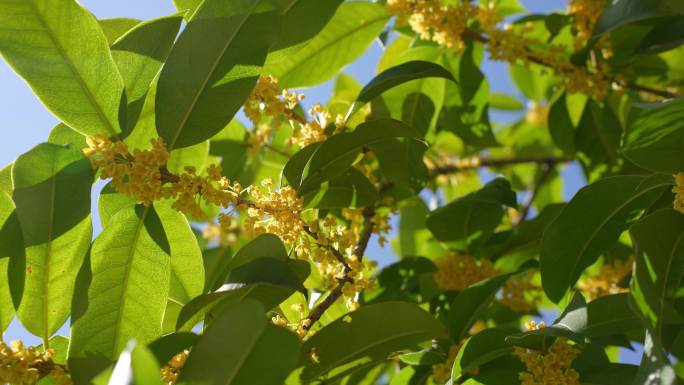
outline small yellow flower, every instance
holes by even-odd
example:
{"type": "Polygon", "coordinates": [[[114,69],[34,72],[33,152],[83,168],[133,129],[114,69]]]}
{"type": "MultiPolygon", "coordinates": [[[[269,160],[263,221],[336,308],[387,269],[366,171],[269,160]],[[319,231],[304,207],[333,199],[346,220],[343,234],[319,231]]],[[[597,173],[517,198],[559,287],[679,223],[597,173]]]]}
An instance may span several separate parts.
{"type": "Polygon", "coordinates": [[[178,377],[189,355],[189,350],[185,350],[182,352],[177,354],[171,358],[168,362],[161,370],[161,376],[164,384],[170,385],[174,385],[178,379],[178,377]]]}
{"type": "Polygon", "coordinates": [[[461,291],[475,283],[495,276],[497,272],[490,260],[483,259],[478,260],[471,256],[451,253],[443,257],[439,258],[434,261],[438,269],[434,274],[435,280],[440,287],[446,290],[450,290],[461,291]]]}

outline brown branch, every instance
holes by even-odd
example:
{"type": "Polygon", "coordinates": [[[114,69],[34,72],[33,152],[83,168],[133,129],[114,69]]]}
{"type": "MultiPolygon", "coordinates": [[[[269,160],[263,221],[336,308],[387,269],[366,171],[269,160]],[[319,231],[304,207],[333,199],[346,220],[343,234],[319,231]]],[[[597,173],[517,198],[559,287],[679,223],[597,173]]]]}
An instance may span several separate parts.
{"type": "Polygon", "coordinates": [[[430,173],[432,177],[477,169],[483,167],[488,167],[497,168],[506,166],[526,163],[551,164],[565,163],[571,161],[571,158],[563,156],[556,156],[538,157],[530,156],[528,157],[502,158],[491,158],[477,159],[472,161],[464,162],[464,164],[448,164],[436,166],[430,169],[430,173]]]}
{"type": "MultiPolygon", "coordinates": [[[[331,307],[342,295],[345,284],[354,282],[353,278],[349,275],[351,269],[346,262],[343,262],[345,268],[343,277],[339,278],[337,284],[320,303],[313,308],[306,319],[302,323],[302,328],[307,331],[320,319],[327,309],[331,307]]],[[[374,224],[371,219],[375,214],[374,208],[369,206],[363,209],[364,226],[360,237],[354,250],[354,254],[361,260],[366,249],[374,228],[374,224]]],[[[336,248],[332,248],[334,254],[339,252],[339,256],[335,255],[336,258],[343,257],[336,248]]],[[[305,231],[311,231],[305,227],[305,231]]]]}
{"type": "MultiPolygon", "coordinates": [[[[664,98],[671,99],[679,96],[677,93],[666,90],[658,89],[638,84],[631,82],[619,84],[624,87],[636,91],[648,93],[664,98]]],[[[462,36],[479,42],[483,44],[486,44],[490,42],[490,38],[471,29],[468,28],[463,32],[462,36]]],[[[552,63],[547,63],[540,59],[532,56],[527,59],[532,62],[547,67],[553,67],[552,63]]]]}

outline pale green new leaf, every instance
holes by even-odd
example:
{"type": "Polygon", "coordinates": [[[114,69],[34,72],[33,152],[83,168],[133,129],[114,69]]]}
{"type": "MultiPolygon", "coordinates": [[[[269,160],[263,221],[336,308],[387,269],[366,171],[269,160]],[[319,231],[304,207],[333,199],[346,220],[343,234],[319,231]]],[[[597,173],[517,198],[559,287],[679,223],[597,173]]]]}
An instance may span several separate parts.
{"type": "Polygon", "coordinates": [[[90,218],[90,195],[93,176],[89,162],[80,154],[58,145],[43,143],[19,157],[14,164],[12,171],[14,190],[13,195],[17,216],[23,235],[26,259],[23,295],[17,311],[18,316],[24,326],[32,333],[47,340],[69,317],[75,278],[88,250],[92,235],[92,226],[90,218]]]}
{"type": "Polygon", "coordinates": [[[95,17],[74,0],[0,0],[0,52],[13,69],[24,78],[45,106],[63,122],[85,135],[102,134],[110,136],[118,133],[122,124],[118,115],[123,93],[123,82],[110,53],[107,40],[95,17]]]}
{"type": "Polygon", "coordinates": [[[107,19],[99,19],[98,22],[104,33],[110,45],[112,44],[119,38],[134,27],[142,21],[137,19],[127,18],[109,18],[107,19]]]}
{"type": "Polygon", "coordinates": [[[264,73],[272,74],[278,78],[281,86],[287,88],[309,86],[321,83],[335,76],[341,68],[353,61],[366,51],[383,29],[389,18],[382,5],[366,2],[349,2],[341,5],[325,28],[294,55],[270,64],[264,69],[264,73]]]}
{"type": "Polygon", "coordinates": [[[276,40],[281,11],[273,0],[206,0],[201,5],[176,42],[161,72],[157,88],[155,110],[157,131],[170,149],[190,146],[208,139],[223,129],[242,105],[254,86],[269,50],[276,40]]]}
{"type": "Polygon", "coordinates": [[[111,217],[103,231],[93,244],[91,254],[91,279],[86,293],[78,293],[85,298],[76,298],[78,302],[87,304],[82,314],[74,314],[72,321],[72,340],[70,350],[71,357],[84,358],[93,355],[112,361],[123,350],[130,339],[135,339],[141,343],[148,343],[161,335],[162,321],[169,293],[171,265],[169,245],[160,220],[153,208],[140,206],[122,208],[111,217]]]}

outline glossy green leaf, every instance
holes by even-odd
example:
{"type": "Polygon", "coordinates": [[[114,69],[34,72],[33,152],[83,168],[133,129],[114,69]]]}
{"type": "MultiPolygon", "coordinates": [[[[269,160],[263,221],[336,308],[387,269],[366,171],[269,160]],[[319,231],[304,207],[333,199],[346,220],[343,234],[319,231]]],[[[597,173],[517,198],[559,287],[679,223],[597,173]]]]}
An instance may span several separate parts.
{"type": "Polygon", "coordinates": [[[581,189],[572,199],[546,231],[542,240],[540,255],[541,274],[544,291],[553,302],[560,302],[568,289],[574,285],[584,269],[594,263],[601,253],[607,251],[617,242],[618,238],[637,218],[641,211],[651,205],[672,183],[670,176],[656,175],[651,177],[633,176],[619,176],[602,179],[581,189]]]}
{"type": "Polygon", "coordinates": [[[259,303],[253,300],[245,300],[227,304],[194,345],[192,352],[184,366],[178,381],[179,384],[254,385],[282,385],[288,374],[295,368],[301,347],[298,337],[287,330],[274,325],[265,317],[265,308],[259,303]]]}
{"type": "Polygon", "coordinates": [[[428,228],[438,240],[451,242],[457,247],[464,250],[478,245],[487,240],[492,234],[501,221],[504,213],[503,206],[516,207],[516,196],[512,190],[509,182],[502,178],[497,178],[481,189],[451,202],[450,203],[431,212],[426,222],[428,228]]]}
{"type": "Polygon", "coordinates": [[[165,335],[147,345],[148,348],[154,355],[159,363],[166,363],[178,353],[184,350],[188,350],[192,347],[199,337],[197,334],[186,332],[178,332],[165,335]]]}
{"type": "Polygon", "coordinates": [[[451,72],[458,75],[459,86],[455,87],[451,83],[447,86],[445,98],[445,107],[439,117],[439,129],[451,131],[463,140],[468,145],[479,148],[499,145],[493,133],[488,114],[489,102],[489,86],[486,78],[480,69],[479,60],[482,54],[482,46],[469,44],[461,56],[457,58],[450,58],[448,62],[451,72]]]}
{"type": "Polygon", "coordinates": [[[292,4],[286,9],[283,15],[283,22],[278,41],[269,54],[265,67],[269,68],[274,64],[291,56],[295,55],[323,30],[328,24],[343,0],[287,0],[292,4]],[[295,24],[298,28],[292,28],[295,24]]]}
{"type": "Polygon", "coordinates": [[[295,54],[268,65],[263,71],[279,78],[281,87],[289,88],[316,85],[323,82],[335,76],[341,68],[353,61],[366,51],[383,29],[389,18],[382,5],[365,2],[342,3],[326,27],[295,54]]]}
{"type": "Polygon", "coordinates": [[[468,331],[474,323],[486,310],[503,284],[515,273],[509,273],[479,282],[472,285],[460,292],[451,303],[448,319],[449,330],[453,340],[460,340],[466,336],[468,331]]]}
{"type": "Polygon", "coordinates": [[[19,157],[14,164],[12,174],[14,186],[13,199],[16,205],[17,218],[22,231],[26,255],[24,289],[17,311],[18,317],[30,332],[47,340],[69,317],[76,275],[88,250],[92,234],[90,215],[90,194],[93,175],[88,161],[79,154],[58,145],[43,143],[19,157]]]}
{"type": "Polygon", "coordinates": [[[676,173],[684,170],[684,101],[674,101],[652,109],[643,110],[635,121],[630,125],[622,146],[622,152],[627,158],[641,167],[657,172],[676,173]]]}
{"type": "Polygon", "coordinates": [[[283,261],[288,259],[288,254],[285,246],[277,235],[266,233],[261,235],[260,235],[242,247],[231,260],[228,266],[228,268],[232,270],[253,260],[262,257],[268,257],[278,259],[283,261]]]}
{"type": "Polygon", "coordinates": [[[354,105],[350,110],[349,115],[353,113],[364,104],[369,102],[373,99],[387,90],[412,80],[427,78],[442,78],[457,82],[451,72],[440,65],[432,62],[415,60],[403,63],[384,71],[372,79],[360,92],[354,105]]]}
{"type": "Polygon", "coordinates": [[[442,338],[446,335],[440,322],[416,305],[402,302],[385,302],[377,304],[364,306],[324,327],[306,341],[304,348],[305,353],[314,348],[318,356],[318,363],[311,362],[306,356],[302,358],[305,365],[300,378],[306,383],[315,379],[333,382],[342,377],[372,363],[387,359],[390,354],[396,351],[414,348],[421,343],[434,339],[442,338]]]}
{"type": "Polygon", "coordinates": [[[580,332],[587,337],[607,336],[632,332],[640,329],[640,320],[637,314],[629,304],[629,294],[623,293],[600,297],[592,301],[587,304],[586,313],[587,320],[585,328],[580,332]]]}
{"type": "Polygon", "coordinates": [[[684,274],[684,215],[670,209],[662,209],[642,219],[630,228],[630,232],[635,248],[640,255],[636,259],[631,291],[633,303],[648,327],[656,344],[662,343],[664,325],[671,322],[684,323],[684,317],[675,310],[674,302],[684,274]]]}
{"type": "MultiPolygon", "coordinates": [[[[403,123],[389,119],[380,119],[366,122],[358,126],[354,131],[331,136],[313,151],[306,165],[306,169],[298,173],[290,172],[289,175],[304,175],[298,190],[304,192],[345,173],[355,160],[364,147],[371,148],[386,141],[398,138],[406,138],[410,140],[419,141],[420,133],[403,123]]],[[[310,146],[301,151],[311,152],[310,146]]],[[[304,163],[298,160],[299,165],[304,163]]]]}
{"type": "Polygon", "coordinates": [[[270,0],[205,0],[199,8],[176,42],[160,74],[156,96],[155,110],[157,132],[171,149],[190,146],[208,139],[223,129],[242,105],[254,86],[269,49],[274,44],[279,27],[279,8],[270,0]]]}
{"type": "Polygon", "coordinates": [[[575,138],[575,129],[568,110],[566,93],[555,99],[550,107],[548,121],[549,131],[554,142],[565,154],[573,154],[575,150],[574,136],[575,138]]]}
{"type": "Polygon", "coordinates": [[[272,309],[285,300],[297,290],[297,288],[278,285],[267,283],[255,283],[248,285],[227,285],[220,289],[216,292],[202,295],[195,298],[183,307],[178,318],[177,330],[189,330],[201,321],[216,308],[222,304],[241,299],[249,298],[262,303],[265,308],[272,309]]]}
{"type": "Polygon", "coordinates": [[[452,372],[452,379],[459,378],[459,376],[499,357],[513,353],[513,347],[505,342],[505,338],[510,334],[506,329],[488,328],[478,333],[466,340],[455,360],[452,372]]]}
{"type": "Polygon", "coordinates": [[[602,107],[590,99],[585,108],[581,119],[575,130],[574,143],[575,147],[580,159],[586,165],[591,168],[604,168],[608,164],[613,164],[617,162],[618,154],[617,154],[622,132],[622,128],[620,122],[608,104],[602,107]]]}
{"type": "Polygon", "coordinates": [[[111,49],[114,60],[124,81],[127,106],[125,131],[130,132],[135,125],[142,109],[144,101],[149,89],[150,85],[157,74],[170,51],[181,24],[182,19],[180,16],[172,15],[140,23],[127,32],[113,43],[111,49]]]}
{"type": "Polygon", "coordinates": [[[170,248],[161,220],[152,207],[139,206],[122,208],[114,214],[93,244],[91,252],[91,278],[85,293],[80,293],[76,300],[87,304],[84,310],[72,316],[72,340],[70,351],[71,357],[82,358],[92,356],[101,357],[105,360],[114,360],[132,338],[141,343],[146,343],[160,337],[163,317],[169,293],[171,267],[170,248]]]}
{"type": "Polygon", "coordinates": [[[101,134],[112,136],[121,131],[119,111],[123,93],[123,82],[109,51],[107,40],[95,17],[74,0],[2,0],[0,4],[0,24],[4,26],[0,32],[0,52],[14,70],[26,80],[38,97],[52,113],[69,126],[86,135],[101,134]]]}
{"type": "Polygon", "coordinates": [[[676,0],[622,0],[608,6],[601,15],[593,32],[596,37],[611,31],[624,24],[660,17],[684,13],[684,4],[676,0]]]}
{"type": "Polygon", "coordinates": [[[374,185],[358,169],[351,167],[346,173],[332,180],[325,184],[318,190],[311,191],[303,196],[306,207],[315,207],[321,209],[337,209],[351,207],[365,207],[370,205],[380,199],[380,197],[374,185]]]}

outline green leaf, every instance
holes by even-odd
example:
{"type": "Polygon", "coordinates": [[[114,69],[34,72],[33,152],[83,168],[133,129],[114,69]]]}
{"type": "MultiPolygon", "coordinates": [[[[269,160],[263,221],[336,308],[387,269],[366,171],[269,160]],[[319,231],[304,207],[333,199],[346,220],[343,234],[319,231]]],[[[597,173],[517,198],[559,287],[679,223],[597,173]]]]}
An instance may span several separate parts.
{"type": "Polygon", "coordinates": [[[521,101],[514,97],[510,95],[502,93],[496,92],[491,92],[489,96],[489,101],[490,107],[500,110],[519,111],[523,110],[524,106],[521,101]]]}
{"type": "Polygon", "coordinates": [[[622,0],[609,5],[604,11],[598,21],[594,29],[594,37],[598,37],[625,24],[665,16],[675,15],[684,13],[684,5],[677,0],[622,0]]]}
{"type": "Polygon", "coordinates": [[[26,259],[23,297],[18,305],[17,314],[23,325],[32,333],[46,340],[65,322],[69,315],[76,275],[88,250],[92,234],[92,226],[90,218],[90,194],[93,176],[89,162],[80,154],[57,145],[45,143],[37,146],[17,159],[12,169],[14,187],[13,198],[16,205],[17,218],[23,234],[26,259]]]}
{"type": "Polygon", "coordinates": [[[271,74],[279,79],[281,87],[286,88],[309,86],[321,83],[333,77],[346,65],[352,62],[367,50],[383,29],[389,18],[382,5],[365,2],[342,3],[328,24],[301,49],[294,54],[270,64],[264,69],[264,73],[271,74]]]}
{"type": "Polygon", "coordinates": [[[85,135],[103,134],[111,137],[120,131],[119,109],[123,93],[123,82],[109,51],[109,45],[95,17],[74,0],[1,0],[0,5],[0,52],[12,68],[23,77],[46,107],[66,124],[85,135]]]}
{"type": "Polygon", "coordinates": [[[160,367],[155,357],[149,349],[143,345],[139,345],[135,341],[131,341],[119,357],[118,361],[113,370],[108,385],[161,385],[160,371],[160,367]]]}
{"type": "Polygon", "coordinates": [[[619,176],[606,178],[582,188],[567,205],[546,231],[542,240],[540,252],[540,265],[543,288],[548,297],[556,303],[562,299],[568,289],[574,285],[584,269],[594,263],[600,254],[611,248],[617,241],[621,233],[629,227],[643,210],[652,204],[673,183],[670,176],[656,175],[651,177],[633,176],[619,176]]]}
{"type": "Polygon", "coordinates": [[[675,173],[684,170],[684,100],[666,103],[656,108],[643,110],[629,127],[622,146],[622,153],[631,161],[639,166],[656,172],[675,173]]]}
{"type": "MultiPolygon", "coordinates": [[[[296,186],[298,191],[305,192],[325,182],[345,173],[364,147],[371,148],[386,141],[398,138],[405,138],[419,142],[420,133],[401,122],[388,119],[379,119],[362,123],[354,131],[331,136],[314,150],[306,165],[306,169],[299,173],[292,171],[287,173],[291,175],[305,175],[302,179],[301,185],[296,186]]],[[[295,155],[298,165],[303,164],[302,158],[295,155]]],[[[299,152],[312,153],[311,149],[307,147],[299,152]]]]}
{"type": "Polygon", "coordinates": [[[190,146],[208,139],[222,130],[240,108],[254,86],[268,51],[274,43],[279,27],[279,8],[268,0],[205,0],[199,8],[176,42],[160,74],[156,96],[155,110],[157,131],[170,149],[190,146]]]}
{"type": "Polygon", "coordinates": [[[440,65],[432,62],[416,60],[403,63],[388,69],[384,71],[372,79],[361,91],[358,96],[356,101],[348,113],[347,118],[362,106],[387,90],[412,80],[427,78],[442,78],[457,82],[451,72],[440,65]]]}
{"type": "Polygon", "coordinates": [[[492,131],[488,112],[489,104],[489,86],[486,78],[480,69],[479,57],[481,57],[483,48],[479,45],[469,44],[459,58],[450,58],[448,62],[451,68],[451,72],[458,75],[459,87],[455,87],[451,84],[447,85],[445,100],[446,105],[439,117],[439,129],[451,131],[463,140],[466,144],[477,148],[494,147],[499,145],[492,131]]]}
{"type": "Polygon", "coordinates": [[[321,209],[338,209],[352,207],[365,207],[370,205],[381,198],[380,197],[374,186],[365,175],[355,168],[351,167],[346,173],[332,180],[325,184],[318,190],[314,190],[304,195],[305,207],[315,207],[321,209]]]}
{"type": "Polygon", "coordinates": [[[509,70],[511,78],[517,87],[527,99],[534,101],[543,101],[546,97],[547,91],[550,86],[552,77],[540,74],[541,69],[537,66],[526,66],[515,64],[509,64],[509,70]]]}
{"type": "Polygon", "coordinates": [[[160,219],[152,207],[138,206],[132,207],[128,206],[115,213],[93,244],[91,252],[91,279],[87,287],[87,293],[80,293],[76,300],[88,304],[82,314],[74,314],[72,321],[72,340],[70,350],[71,357],[82,358],[93,356],[100,357],[106,361],[114,361],[131,338],[145,344],[160,336],[163,316],[169,293],[171,266],[169,245],[160,219]]]}
{"type": "Polygon", "coordinates": [[[267,283],[257,283],[248,285],[227,285],[216,292],[202,295],[195,298],[183,307],[178,318],[177,330],[189,330],[208,316],[216,308],[226,303],[247,298],[261,302],[266,309],[272,309],[285,300],[297,290],[296,288],[267,283]]]}
{"type": "Polygon", "coordinates": [[[606,164],[613,164],[617,162],[618,155],[617,153],[622,132],[622,128],[619,120],[608,104],[602,108],[594,100],[589,100],[579,123],[575,131],[574,144],[580,158],[585,165],[591,168],[601,168],[606,167],[606,164]]]}
{"type": "Polygon", "coordinates": [[[301,358],[305,366],[301,374],[302,381],[307,383],[315,379],[333,382],[359,369],[386,359],[393,352],[413,348],[424,342],[446,337],[442,324],[417,305],[401,302],[384,302],[376,304],[363,306],[357,310],[325,326],[304,343],[304,352],[316,351],[318,358],[318,363],[311,362],[307,356],[301,358]]]}
{"type": "Polygon", "coordinates": [[[269,54],[265,67],[269,68],[274,64],[291,56],[295,55],[323,30],[328,24],[343,0],[289,0],[292,4],[287,8],[283,16],[283,22],[278,41],[269,54]],[[292,26],[298,26],[293,29],[292,26]]]}
{"type": "Polygon", "coordinates": [[[629,305],[630,295],[626,293],[610,295],[600,297],[592,301],[587,304],[586,314],[587,318],[586,327],[580,332],[587,337],[607,336],[632,332],[641,329],[640,319],[635,312],[629,305]]]}
{"type": "Polygon", "coordinates": [[[194,167],[197,172],[200,173],[204,170],[209,156],[210,145],[210,141],[208,140],[192,146],[176,149],[171,152],[167,164],[167,168],[172,172],[178,174],[183,173],[188,166],[194,167]]]}
{"type": "Polygon", "coordinates": [[[185,19],[189,21],[191,20],[194,14],[201,4],[202,4],[203,0],[172,0],[175,6],[179,13],[183,14],[185,19]]]}
{"type": "Polygon", "coordinates": [[[570,116],[567,105],[567,98],[565,92],[553,101],[549,111],[548,124],[551,137],[558,148],[560,148],[565,154],[573,154],[575,150],[574,138],[575,136],[575,128],[571,119],[570,116]]]}
{"type": "Polygon", "coordinates": [[[671,209],[663,209],[645,217],[631,227],[630,232],[636,250],[639,254],[635,262],[635,269],[633,275],[631,297],[636,308],[648,327],[656,344],[662,343],[664,324],[673,322],[684,323],[684,318],[677,311],[673,305],[684,273],[684,215],[671,209]]]}
{"type": "Polygon", "coordinates": [[[136,124],[151,83],[159,71],[170,51],[181,24],[182,18],[176,15],[172,15],[143,22],[135,26],[118,39],[111,47],[113,58],[123,78],[127,104],[126,125],[125,132],[130,132],[136,124]]]}
{"type": "Polygon", "coordinates": [[[62,123],[58,123],[51,131],[48,138],[48,143],[64,146],[71,150],[81,154],[83,149],[87,147],[86,137],[62,123]]]}
{"type": "Polygon", "coordinates": [[[232,270],[253,260],[258,258],[267,257],[278,259],[284,261],[288,259],[288,254],[285,246],[277,235],[266,233],[261,235],[260,235],[242,247],[231,260],[228,265],[228,269],[232,270]]]}
{"type": "Polygon", "coordinates": [[[163,226],[170,248],[171,264],[170,299],[180,304],[184,304],[203,292],[205,281],[205,275],[202,254],[195,236],[185,216],[171,207],[169,202],[155,202],[154,207],[163,226]]]}
{"type": "Polygon", "coordinates": [[[502,275],[476,283],[465,289],[457,295],[451,303],[448,315],[448,322],[450,334],[454,341],[459,341],[465,337],[468,331],[474,323],[487,309],[501,287],[516,272],[502,275]]]}
{"type": "Polygon", "coordinates": [[[138,24],[141,23],[141,20],[129,18],[109,18],[107,19],[99,19],[98,22],[106,37],[109,44],[112,44],[119,38],[138,24]]]}
{"type": "Polygon", "coordinates": [[[222,311],[193,346],[192,354],[188,357],[178,381],[179,384],[265,385],[282,385],[290,372],[295,368],[301,347],[299,340],[294,334],[285,329],[276,326],[266,319],[264,306],[253,300],[244,300],[226,305],[222,311]]]}
{"type": "Polygon", "coordinates": [[[497,178],[479,190],[457,199],[431,212],[426,221],[427,226],[438,240],[453,243],[454,247],[465,249],[481,244],[489,238],[501,221],[504,213],[503,206],[516,207],[516,195],[512,190],[509,182],[502,178],[497,178]]]}
{"type": "Polygon", "coordinates": [[[509,335],[509,331],[504,329],[494,328],[490,328],[484,330],[469,338],[460,349],[458,355],[455,360],[452,372],[452,379],[460,378],[461,375],[495,359],[513,353],[513,347],[505,342],[505,338],[509,335]]]}
{"type": "Polygon", "coordinates": [[[166,363],[177,354],[185,350],[189,350],[195,343],[199,337],[197,334],[186,332],[180,332],[176,333],[168,334],[150,343],[147,347],[154,355],[159,363],[166,363]]]}

